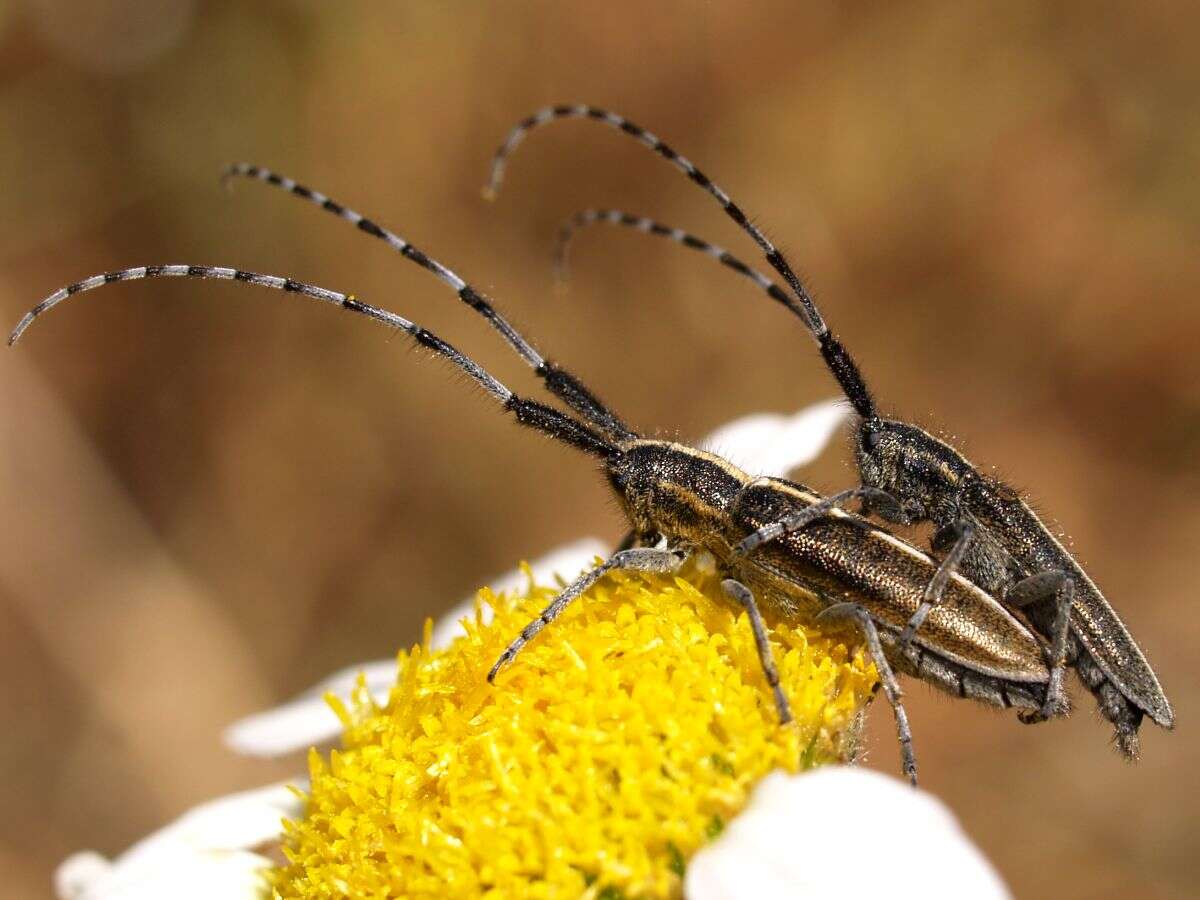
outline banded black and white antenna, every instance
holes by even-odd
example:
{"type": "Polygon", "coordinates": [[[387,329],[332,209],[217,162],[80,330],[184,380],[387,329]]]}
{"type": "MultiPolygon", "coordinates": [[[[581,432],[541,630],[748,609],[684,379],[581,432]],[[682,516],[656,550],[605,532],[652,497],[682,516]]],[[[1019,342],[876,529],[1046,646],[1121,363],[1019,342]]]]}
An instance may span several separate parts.
{"type": "Polygon", "coordinates": [[[588,425],[544,404],[519,397],[472,359],[427,329],[397,314],[362,301],[352,295],[289,278],[226,267],[175,264],[132,267],[91,276],[59,289],[26,313],[9,336],[8,344],[14,346],[36,319],[71,297],[117,282],[158,278],[191,278],[241,282],[299,295],[335,306],[405,333],[418,344],[450,362],[480,386],[522,425],[541,432],[555,440],[603,459],[610,459],[621,452],[617,444],[588,425]]]}
{"type": "Polygon", "coordinates": [[[556,237],[553,259],[556,278],[564,282],[568,275],[568,259],[570,245],[581,230],[596,224],[606,224],[629,228],[640,233],[661,237],[707,256],[752,282],[770,298],[794,310],[795,301],[784,288],[722,247],[681,229],[666,225],[656,220],[614,209],[589,208],[578,212],[560,225],[556,237]]]}
{"type": "Polygon", "coordinates": [[[727,192],[713,181],[693,163],[652,132],[615,113],[593,106],[578,104],[545,107],[521,120],[510,132],[494,154],[488,182],[484,189],[484,196],[490,199],[497,195],[511,155],[533,129],[553,121],[568,119],[579,119],[600,122],[632,138],[667,161],[717,201],[732,220],[757,243],[771,266],[784,280],[794,293],[798,305],[787,304],[804,321],[818,344],[825,362],[858,414],[864,419],[876,419],[878,415],[874,401],[854,360],[838,339],[830,332],[810,294],[782,253],[731,198],[727,192]]]}
{"type": "Polygon", "coordinates": [[[264,167],[243,163],[228,167],[221,180],[228,186],[235,177],[251,178],[272,185],[338,216],[364,232],[385,242],[403,257],[430,272],[456,292],[460,300],[483,317],[509,344],[544,383],[548,390],[591,423],[619,441],[637,436],[624,422],[576,377],[558,365],[542,357],[511,323],[507,321],[485,296],[448,267],[434,259],[394,232],[320,192],[264,167]]]}

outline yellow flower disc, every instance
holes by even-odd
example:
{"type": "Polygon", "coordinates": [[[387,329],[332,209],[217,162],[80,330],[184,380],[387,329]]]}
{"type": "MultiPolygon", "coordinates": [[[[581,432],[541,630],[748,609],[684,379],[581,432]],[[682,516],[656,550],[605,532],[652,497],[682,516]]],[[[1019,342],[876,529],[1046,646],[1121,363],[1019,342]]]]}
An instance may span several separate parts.
{"type": "Polygon", "coordinates": [[[553,588],[533,587],[522,597],[498,599],[483,590],[467,636],[436,653],[420,647],[399,655],[399,674],[386,708],[378,708],[361,685],[350,711],[333,702],[345,723],[344,750],[310,755],[311,787],[304,819],[287,825],[284,850],[289,864],[271,873],[276,897],[678,897],[686,860],[742,808],[754,783],[773,769],[798,769],[845,758],[852,749],[856,720],[877,681],[860,648],[803,627],[774,623],[771,644],[796,722],[781,727],[760,666],[748,618],[733,611],[715,576],[690,565],[681,576],[611,573],[525,648],[493,686],[484,677],[506,646],[555,594],[553,588]],[[481,624],[480,602],[497,608],[493,624],[481,624]]]}

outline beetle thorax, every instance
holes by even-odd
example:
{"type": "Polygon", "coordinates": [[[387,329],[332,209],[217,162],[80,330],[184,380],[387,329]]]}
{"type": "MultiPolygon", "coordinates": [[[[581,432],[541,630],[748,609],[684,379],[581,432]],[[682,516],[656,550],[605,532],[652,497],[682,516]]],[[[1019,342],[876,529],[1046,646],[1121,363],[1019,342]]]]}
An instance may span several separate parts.
{"type": "Polygon", "coordinates": [[[706,545],[716,536],[726,533],[729,508],[740,490],[750,480],[747,475],[724,460],[702,451],[665,441],[638,440],[630,443],[609,467],[609,477],[635,530],[641,533],[656,532],[670,538],[706,545]]]}
{"type": "Polygon", "coordinates": [[[949,445],[916,426],[891,420],[869,419],[863,422],[856,436],[856,456],[864,484],[886,491],[900,501],[911,521],[932,520],[942,524],[958,515],[958,499],[964,480],[973,470],[968,462],[949,445]]]}

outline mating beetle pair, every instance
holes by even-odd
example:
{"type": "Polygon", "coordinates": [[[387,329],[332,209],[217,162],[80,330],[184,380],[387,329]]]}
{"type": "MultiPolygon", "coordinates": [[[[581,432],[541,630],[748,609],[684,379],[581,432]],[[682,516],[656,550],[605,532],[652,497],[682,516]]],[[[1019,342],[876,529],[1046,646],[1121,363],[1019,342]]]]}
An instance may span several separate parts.
{"type": "Polygon", "coordinates": [[[860,628],[895,712],[905,774],[917,780],[912,740],[892,666],[954,694],[1001,707],[1017,706],[1031,721],[1065,713],[1062,666],[1075,666],[1117,728],[1122,749],[1132,755],[1143,712],[1169,727],[1172,714],[1151,671],[1097,590],[1015,494],[982,479],[953,449],[911,426],[881,419],[852,359],[828,329],[784,259],[719,188],[661,141],[622,118],[587,107],[555,107],[524,121],[500,150],[492,176],[496,186],[504,157],[533,125],[559,117],[584,116],[610,123],[652,147],[720,200],[729,214],[753,235],[796,293],[795,298],[725,253],[725,263],[769,285],[768,291],[805,321],[862,420],[857,446],[864,485],[826,498],[785,479],[753,477],[717,456],[671,442],[641,438],[572,374],[544,359],[483,295],[451,270],[375,222],[292,180],[255,166],[235,166],[227,174],[265,180],[339,215],[431,272],[488,320],[575,416],[516,395],[471,359],[416,323],[347,294],[290,279],[222,267],[179,265],[135,267],[93,276],[56,291],[23,317],[9,340],[15,343],[34,318],[71,296],[116,281],[161,277],[188,277],[244,281],[332,303],[409,334],[416,342],[452,362],[493,396],[518,422],[599,459],[629,519],[632,539],[608,560],[575,580],[516,639],[489,674],[489,679],[588,587],[613,568],[672,571],[691,553],[706,552],[716,559],[727,595],[746,610],[781,720],[791,717],[771,655],[760,606],[781,617],[846,619],[860,628]],[[939,543],[953,543],[942,562],[840,507],[855,497],[892,522],[931,519],[942,526],[939,543]],[[1036,636],[992,594],[1021,609],[1050,646],[1036,636]]]}
{"type": "MultiPolygon", "coordinates": [[[[616,210],[589,210],[576,215],[560,233],[559,260],[574,229],[595,222],[608,222],[663,236],[704,252],[753,281],[802,320],[819,346],[821,355],[860,418],[855,450],[863,487],[887,493],[892,501],[874,505],[873,511],[894,524],[934,523],[933,548],[944,555],[935,577],[929,581],[921,604],[901,634],[902,647],[912,641],[930,612],[943,598],[949,574],[957,571],[1010,606],[1021,608],[1031,625],[1050,642],[1051,685],[1043,709],[1025,720],[1037,721],[1066,711],[1062,669],[1072,666],[1097,700],[1102,714],[1114,725],[1117,745],[1128,757],[1137,757],[1139,725],[1146,714],[1161,727],[1172,728],[1174,713],[1152,669],[1114,610],[1085,572],[1013,488],[980,472],[952,446],[914,425],[883,418],[853,358],[828,328],[812,298],[783,255],[717,184],[658,137],[619,115],[595,107],[574,105],[546,107],[517,124],[495,154],[487,194],[495,195],[508,157],[532,128],[557,119],[578,118],[601,122],[637,140],[677,168],[719,202],[728,216],[753,238],[791,293],[724,250],[683,231],[616,210]]],[[[870,495],[863,497],[868,510],[873,506],[870,495]]],[[[857,494],[850,491],[838,496],[849,499],[857,494]]]]}

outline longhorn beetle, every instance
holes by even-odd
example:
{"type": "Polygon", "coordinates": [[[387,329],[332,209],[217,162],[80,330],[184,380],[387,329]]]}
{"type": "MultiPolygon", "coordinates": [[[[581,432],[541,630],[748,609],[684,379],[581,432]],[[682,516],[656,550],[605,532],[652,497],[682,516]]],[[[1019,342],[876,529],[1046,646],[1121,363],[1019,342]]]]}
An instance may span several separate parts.
{"type": "MultiPolygon", "coordinates": [[[[614,113],[582,104],[545,107],[516,124],[495,153],[485,197],[495,197],[509,157],[530,130],[550,121],[573,118],[600,122],[629,136],[662,157],[717,200],[729,217],[751,236],[793,293],[787,292],[724,251],[679,230],[613,210],[594,217],[660,234],[709,253],[753,280],[802,320],[819,346],[822,357],[860,419],[854,446],[862,484],[895,498],[887,504],[871,503],[879,494],[863,496],[863,507],[900,526],[930,521],[936,527],[930,544],[942,557],[902,635],[900,644],[907,646],[944,595],[951,574],[959,570],[985,590],[1025,612],[1031,624],[1050,641],[1051,684],[1042,709],[1024,719],[1031,722],[1049,718],[1064,709],[1064,666],[1071,665],[1097,700],[1101,713],[1114,725],[1116,745],[1129,759],[1138,756],[1138,731],[1144,714],[1168,730],[1174,726],[1174,713],[1150,665],[1118,616],[1087,574],[1013,487],[980,472],[952,446],[915,425],[882,417],[854,359],[826,325],[811,296],[781,252],[719,186],[687,159],[652,133],[614,113]]],[[[745,538],[742,548],[748,550],[774,533],[770,527],[745,538]]]]}
{"type": "Polygon", "coordinates": [[[398,330],[461,369],[522,425],[599,459],[640,546],[623,548],[570,584],[515,638],[488,674],[489,681],[570,604],[608,572],[617,569],[672,572],[694,553],[705,552],[717,561],[725,593],[745,610],[781,723],[792,718],[773,660],[759,604],[788,620],[844,620],[859,628],[895,714],[905,774],[916,784],[916,765],[910,730],[892,666],[950,693],[1000,708],[1043,709],[1052,679],[1041,642],[990,595],[960,575],[949,575],[945,589],[952,602],[934,610],[915,642],[901,648],[898,637],[906,621],[920,606],[925,583],[937,569],[935,560],[894,536],[837,506],[853,495],[887,506],[888,495],[865,486],[823,499],[800,484],[776,478],[753,478],[718,456],[676,443],[640,437],[573,375],[544,359],[483,295],[449,269],[392,232],[319,193],[259,167],[239,165],[226,174],[259,178],[324,207],[382,240],[450,286],[462,301],[481,314],[540,377],[549,391],[578,415],[574,417],[544,404],[517,396],[472,360],[422,326],[347,294],[288,278],[223,267],[180,265],[140,266],[92,276],[56,291],[27,313],[12,332],[8,343],[15,343],[35,318],[69,297],[114,282],[146,278],[177,277],[242,281],[330,303],[398,330]],[[746,538],[766,531],[771,534],[751,546],[746,538]]]}

